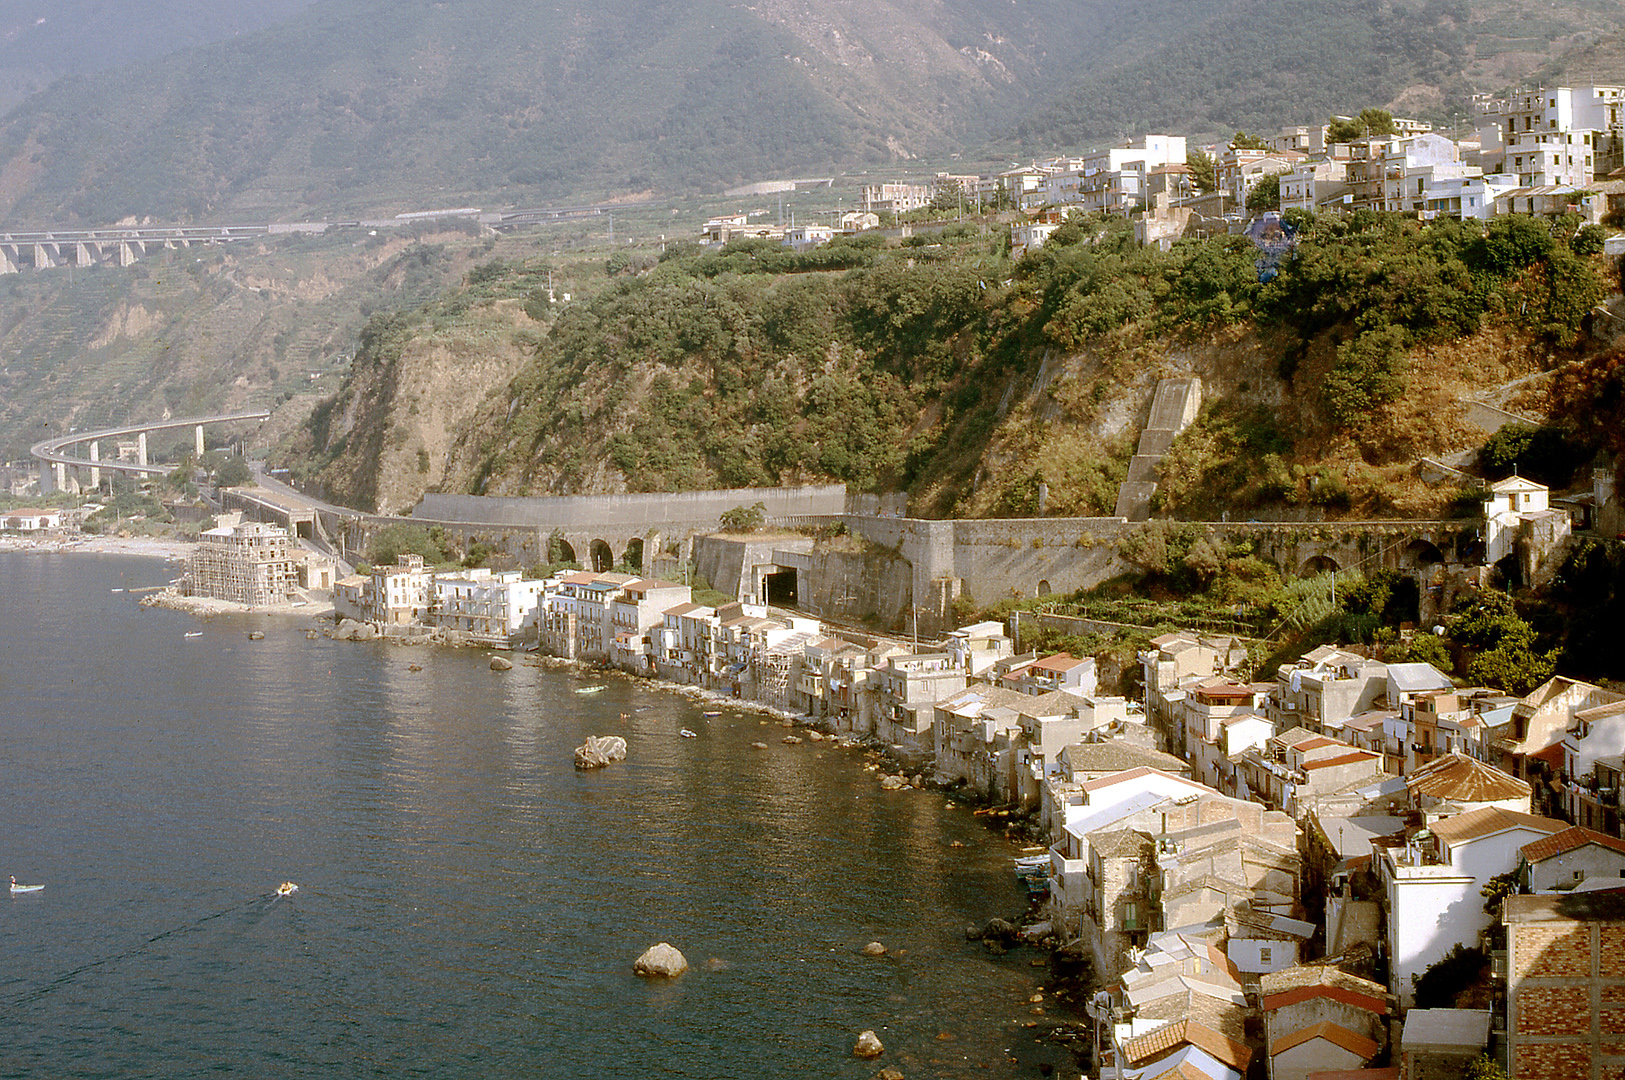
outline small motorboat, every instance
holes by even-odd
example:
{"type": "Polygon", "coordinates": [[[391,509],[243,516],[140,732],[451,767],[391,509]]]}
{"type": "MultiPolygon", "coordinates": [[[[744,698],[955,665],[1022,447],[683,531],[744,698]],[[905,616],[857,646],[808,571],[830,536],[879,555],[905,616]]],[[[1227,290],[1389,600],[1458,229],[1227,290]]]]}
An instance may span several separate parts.
{"type": "Polygon", "coordinates": [[[187,638],[192,638],[201,637],[204,633],[200,630],[193,631],[188,631],[183,635],[187,638]]]}
{"type": "Polygon", "coordinates": [[[19,884],[14,876],[10,876],[10,894],[15,895],[39,892],[44,889],[44,885],[29,885],[19,884]]]}
{"type": "Polygon", "coordinates": [[[575,692],[578,694],[595,694],[607,688],[603,684],[598,686],[582,687],[576,688],[575,692]]]}
{"type": "Polygon", "coordinates": [[[707,711],[703,712],[703,716],[710,718],[718,717],[721,715],[720,711],[712,710],[714,711],[707,711]]]}
{"type": "Polygon", "coordinates": [[[276,896],[283,897],[292,895],[299,890],[299,885],[290,881],[284,881],[279,885],[275,891],[276,896]]]}
{"type": "Polygon", "coordinates": [[[698,736],[696,732],[686,728],[682,728],[680,731],[680,736],[684,738],[697,738],[698,736]]]}

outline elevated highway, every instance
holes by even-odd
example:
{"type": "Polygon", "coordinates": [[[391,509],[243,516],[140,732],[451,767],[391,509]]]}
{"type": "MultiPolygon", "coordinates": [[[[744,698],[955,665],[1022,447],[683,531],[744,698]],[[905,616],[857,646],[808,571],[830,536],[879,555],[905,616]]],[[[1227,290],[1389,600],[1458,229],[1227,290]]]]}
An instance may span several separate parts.
{"type": "Polygon", "coordinates": [[[30,447],[31,456],[41,462],[41,492],[66,487],[66,469],[88,470],[92,486],[99,486],[100,470],[122,472],[134,475],[161,475],[169,472],[175,466],[154,464],[148,460],[147,435],[156,432],[188,428],[194,428],[196,453],[201,456],[204,451],[204,427],[211,425],[266,420],[270,414],[267,410],[192,417],[81,432],[39,442],[30,447]],[[136,461],[101,460],[100,441],[107,439],[123,439],[136,436],[138,448],[136,461]],[[68,452],[70,447],[87,446],[87,456],[81,457],[68,452]]]}

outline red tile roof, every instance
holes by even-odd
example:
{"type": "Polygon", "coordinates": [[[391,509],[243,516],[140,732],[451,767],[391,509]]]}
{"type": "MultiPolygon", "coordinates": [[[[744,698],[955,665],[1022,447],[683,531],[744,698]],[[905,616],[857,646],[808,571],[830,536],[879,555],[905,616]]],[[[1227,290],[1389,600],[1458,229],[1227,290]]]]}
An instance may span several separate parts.
{"type": "Polygon", "coordinates": [[[1379,1050],[1378,1044],[1368,1038],[1329,1021],[1321,1021],[1271,1041],[1269,1052],[1272,1058],[1294,1047],[1316,1039],[1323,1039],[1365,1060],[1370,1060],[1379,1050]]]}
{"type": "Polygon", "coordinates": [[[1319,984],[1296,987],[1279,993],[1266,995],[1262,999],[1262,1007],[1267,1011],[1281,1008],[1311,999],[1327,999],[1380,1015],[1386,1015],[1389,1009],[1385,1000],[1342,987],[1319,984]]]}
{"type": "Polygon", "coordinates": [[[1306,762],[1303,766],[1305,770],[1317,769],[1340,765],[1351,764],[1366,760],[1380,761],[1380,755],[1362,750],[1356,750],[1351,753],[1335,757],[1306,762]]]}
{"type": "Polygon", "coordinates": [[[1406,778],[1407,787],[1413,792],[1436,799],[1460,802],[1491,802],[1528,797],[1531,790],[1528,784],[1498,769],[1465,755],[1452,753],[1440,757],[1422,767],[1406,778]]]}
{"type": "Polygon", "coordinates": [[[1524,859],[1532,864],[1576,849],[1591,844],[1596,844],[1625,855],[1625,841],[1586,828],[1574,826],[1525,845],[1519,850],[1524,859]]]}
{"type": "Polygon", "coordinates": [[[1495,807],[1486,807],[1434,822],[1431,831],[1452,845],[1485,837],[1514,828],[1526,828],[1550,835],[1568,829],[1567,823],[1557,820],[1495,807]]]}
{"type": "Polygon", "coordinates": [[[1128,1041],[1122,1047],[1124,1059],[1131,1064],[1139,1064],[1155,1060],[1187,1044],[1195,1046],[1221,1062],[1245,1074],[1253,1053],[1249,1047],[1203,1025],[1192,1020],[1180,1020],[1128,1041]]]}

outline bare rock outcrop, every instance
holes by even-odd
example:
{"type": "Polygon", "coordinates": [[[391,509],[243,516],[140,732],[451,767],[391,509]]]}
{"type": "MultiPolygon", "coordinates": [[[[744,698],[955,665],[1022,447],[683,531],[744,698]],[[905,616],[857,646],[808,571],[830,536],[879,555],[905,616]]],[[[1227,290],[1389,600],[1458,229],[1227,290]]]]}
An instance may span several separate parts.
{"type": "Polygon", "coordinates": [[[661,978],[674,978],[684,973],[688,967],[686,959],[681,952],[667,942],[661,942],[651,947],[638,957],[633,966],[634,973],[642,977],[661,978]]]}
{"type": "Polygon", "coordinates": [[[624,760],[627,753],[627,745],[624,738],[614,735],[606,736],[589,736],[585,744],[575,750],[575,768],[584,770],[602,768],[614,762],[624,760]]]}

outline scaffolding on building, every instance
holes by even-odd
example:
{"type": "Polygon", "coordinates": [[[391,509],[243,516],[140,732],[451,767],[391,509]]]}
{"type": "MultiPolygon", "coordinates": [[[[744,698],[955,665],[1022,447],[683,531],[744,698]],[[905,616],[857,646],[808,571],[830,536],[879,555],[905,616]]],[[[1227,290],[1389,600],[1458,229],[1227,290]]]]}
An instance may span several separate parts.
{"type": "Polygon", "coordinates": [[[185,595],[207,597],[251,605],[283,604],[295,595],[298,582],[298,564],[293,555],[291,534],[281,527],[259,523],[249,523],[204,531],[192,554],[181,586],[185,595]]]}

